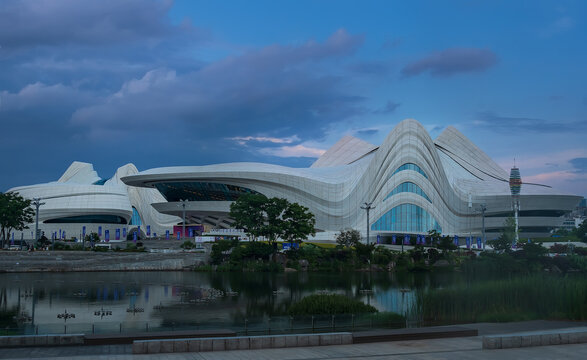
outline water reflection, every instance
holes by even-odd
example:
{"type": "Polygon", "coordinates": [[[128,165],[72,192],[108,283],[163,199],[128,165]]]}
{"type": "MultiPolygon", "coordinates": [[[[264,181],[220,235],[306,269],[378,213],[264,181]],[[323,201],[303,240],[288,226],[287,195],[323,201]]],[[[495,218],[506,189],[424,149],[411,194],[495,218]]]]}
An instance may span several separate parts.
{"type": "Polygon", "coordinates": [[[242,322],[246,319],[265,319],[286,314],[290,305],[308,295],[319,293],[335,293],[358,299],[373,306],[382,311],[391,311],[404,314],[414,300],[416,288],[436,287],[455,282],[454,273],[435,277],[428,274],[350,273],[286,273],[278,274],[256,273],[209,273],[175,272],[93,273],[50,273],[4,274],[0,280],[0,328],[12,327],[27,328],[29,333],[40,327],[58,326],[67,322],[67,326],[78,324],[92,324],[96,326],[119,323],[120,328],[141,322],[151,327],[167,327],[181,325],[214,325],[242,322]]]}

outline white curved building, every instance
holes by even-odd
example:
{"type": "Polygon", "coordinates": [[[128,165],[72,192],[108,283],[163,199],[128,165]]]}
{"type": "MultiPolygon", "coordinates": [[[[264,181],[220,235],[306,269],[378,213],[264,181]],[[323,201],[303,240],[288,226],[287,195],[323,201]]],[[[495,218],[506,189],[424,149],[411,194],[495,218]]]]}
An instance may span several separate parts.
{"type": "MultiPolygon", "coordinates": [[[[119,168],[111,179],[101,179],[89,163],[73,162],[57,182],[11,188],[7,191],[16,192],[27,199],[40,198],[44,204],[39,208],[39,229],[50,239],[54,233],[59,238],[81,238],[85,226],[85,234],[93,232],[101,234],[103,240],[108,229],[110,240],[116,241],[116,233],[122,241],[123,235],[141,227],[140,231],[144,235],[148,224],[152,233],[164,234],[182,219],[157,212],[150,204],[166,201],[157,190],[129,187],[120,181],[121,177],[137,174],[138,170],[132,163],[119,168]]],[[[32,223],[21,235],[26,239],[34,238],[35,223],[32,223]]],[[[21,232],[15,232],[15,238],[20,240],[21,232]]]]}
{"type": "MultiPolygon", "coordinates": [[[[124,183],[138,188],[157,189],[166,200],[151,204],[161,213],[180,216],[182,209],[179,205],[181,199],[190,200],[186,208],[191,222],[229,228],[232,222],[228,215],[230,203],[244,193],[256,192],[271,197],[282,197],[305,206],[316,215],[317,239],[332,240],[341,229],[354,228],[366,233],[367,217],[361,206],[366,202],[372,202],[369,226],[372,234],[388,237],[394,234],[424,234],[433,229],[447,235],[480,236],[482,220],[480,206],[485,205],[485,225],[488,239],[495,238],[512,212],[508,174],[456,129],[450,126],[433,141],[421,124],[414,120],[405,120],[396,126],[379,147],[349,136],[344,137],[325,153],[309,168],[294,168],[258,163],[233,163],[199,166],[157,168],[122,177],[124,183]]],[[[520,237],[547,236],[550,230],[561,224],[563,214],[572,210],[582,198],[559,192],[545,185],[523,184],[520,196],[520,237]]]]}

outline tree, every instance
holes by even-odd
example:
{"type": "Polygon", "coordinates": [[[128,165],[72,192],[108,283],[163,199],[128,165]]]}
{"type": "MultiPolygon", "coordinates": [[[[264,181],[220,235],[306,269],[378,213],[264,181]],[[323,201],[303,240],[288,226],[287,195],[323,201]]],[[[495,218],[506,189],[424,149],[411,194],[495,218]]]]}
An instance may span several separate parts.
{"type": "Polygon", "coordinates": [[[251,238],[254,241],[256,237],[262,235],[262,229],[264,225],[264,212],[263,208],[268,199],[264,195],[258,194],[245,194],[240,197],[230,205],[230,216],[235,222],[234,224],[235,228],[242,228],[251,238]]]}
{"type": "Polygon", "coordinates": [[[512,217],[508,217],[504,223],[504,229],[498,239],[487,241],[492,246],[495,251],[508,253],[512,252],[512,245],[515,240],[515,221],[512,217]]]}
{"type": "Polygon", "coordinates": [[[578,228],[574,230],[575,234],[579,241],[586,242],[587,242],[587,220],[584,220],[578,228]]]}
{"type": "Polygon", "coordinates": [[[310,212],[308,208],[296,203],[289,203],[283,215],[284,226],[281,238],[290,242],[300,242],[305,239],[310,235],[315,235],[315,216],[310,212]]]}
{"type": "Polygon", "coordinates": [[[242,196],[232,203],[230,209],[230,216],[235,220],[235,227],[243,228],[247,234],[253,237],[260,236],[264,236],[273,246],[279,238],[289,241],[299,242],[308,236],[315,234],[315,217],[307,208],[296,203],[291,203],[285,199],[276,197],[268,198],[263,195],[255,195],[251,194],[242,196]]]}
{"type": "Polygon", "coordinates": [[[265,222],[261,232],[264,237],[268,240],[270,244],[275,244],[278,237],[283,234],[286,227],[286,223],[284,219],[285,211],[287,210],[289,202],[286,199],[273,197],[267,200],[262,207],[265,218],[265,222]]]}
{"type": "Polygon", "coordinates": [[[451,236],[445,235],[447,236],[442,236],[438,238],[438,242],[436,246],[444,254],[448,251],[455,250],[458,248],[457,247],[454,243],[453,238],[449,237],[451,236]]]}
{"type": "Polygon", "coordinates": [[[17,193],[11,192],[0,193],[0,233],[2,240],[2,247],[4,246],[4,242],[8,239],[9,235],[12,230],[21,231],[27,228],[26,224],[33,222],[35,212],[31,207],[31,201],[22,197],[17,193]]]}
{"type": "Polygon", "coordinates": [[[354,246],[358,243],[360,242],[361,236],[360,232],[357,230],[353,229],[349,229],[347,230],[341,230],[341,231],[337,236],[336,240],[337,244],[343,247],[349,247],[354,246]]]}

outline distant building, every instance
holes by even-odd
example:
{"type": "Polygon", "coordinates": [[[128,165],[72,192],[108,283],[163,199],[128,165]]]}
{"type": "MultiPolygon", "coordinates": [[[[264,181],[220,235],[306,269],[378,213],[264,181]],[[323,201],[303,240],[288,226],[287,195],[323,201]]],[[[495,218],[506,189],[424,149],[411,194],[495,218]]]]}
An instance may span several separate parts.
{"type": "MultiPolygon", "coordinates": [[[[134,165],[128,164],[118,169],[111,179],[101,179],[89,163],[73,162],[57,182],[17,187],[7,190],[15,192],[28,199],[41,198],[44,203],[39,209],[39,232],[44,234],[48,239],[75,238],[80,239],[84,230],[86,234],[93,232],[100,234],[102,240],[105,240],[107,231],[110,240],[115,241],[117,236],[122,240],[125,234],[130,234],[134,231],[139,231],[145,237],[148,225],[151,233],[164,234],[166,230],[172,230],[173,226],[182,220],[177,217],[161,214],[152,208],[151,203],[165,201],[158,191],[151,189],[132,188],[119,181],[121,177],[139,173],[134,165]]],[[[35,223],[21,233],[25,239],[34,238],[35,223]]],[[[15,232],[16,238],[20,239],[21,232],[15,232]]]]}

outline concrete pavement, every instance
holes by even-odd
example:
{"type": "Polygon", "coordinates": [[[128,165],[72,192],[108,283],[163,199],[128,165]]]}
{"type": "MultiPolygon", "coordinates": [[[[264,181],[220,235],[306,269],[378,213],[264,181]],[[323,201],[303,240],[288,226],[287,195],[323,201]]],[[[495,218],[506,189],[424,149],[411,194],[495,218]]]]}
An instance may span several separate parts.
{"type": "Polygon", "coordinates": [[[71,360],[104,359],[132,360],[139,359],[165,359],[221,360],[244,359],[316,360],[321,359],[328,360],[351,359],[355,360],[368,359],[396,359],[400,360],[415,359],[473,359],[477,360],[492,359],[506,360],[515,359],[587,359],[587,344],[575,344],[492,350],[482,350],[482,336],[536,330],[548,330],[582,326],[587,325],[585,322],[565,322],[532,321],[528,322],[495,324],[475,324],[465,325],[479,329],[480,336],[463,338],[438,339],[330,346],[252,350],[213,352],[140,355],[131,355],[131,345],[84,346],[0,349],[0,359],[66,359],[71,360]]]}

